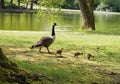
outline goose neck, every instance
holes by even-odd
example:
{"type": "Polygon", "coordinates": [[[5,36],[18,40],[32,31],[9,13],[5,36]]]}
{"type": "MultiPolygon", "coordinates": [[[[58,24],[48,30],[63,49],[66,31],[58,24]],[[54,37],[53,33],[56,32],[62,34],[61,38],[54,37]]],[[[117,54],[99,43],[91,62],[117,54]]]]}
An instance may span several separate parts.
{"type": "Polygon", "coordinates": [[[55,26],[53,24],[52,29],[52,36],[55,36],[55,26]]]}

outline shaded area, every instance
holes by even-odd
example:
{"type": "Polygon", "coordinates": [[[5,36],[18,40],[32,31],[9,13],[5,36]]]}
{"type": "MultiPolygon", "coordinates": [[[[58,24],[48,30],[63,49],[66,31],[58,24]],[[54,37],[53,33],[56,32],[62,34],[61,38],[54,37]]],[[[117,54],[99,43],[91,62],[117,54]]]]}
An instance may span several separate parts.
{"type": "Polygon", "coordinates": [[[39,73],[37,73],[31,74],[26,71],[18,66],[17,64],[9,60],[8,59],[3,53],[1,47],[0,49],[0,81],[5,82],[13,83],[26,84],[30,84],[34,82],[32,81],[36,81],[40,80],[45,79],[49,80],[47,77],[43,76],[39,73]]]}

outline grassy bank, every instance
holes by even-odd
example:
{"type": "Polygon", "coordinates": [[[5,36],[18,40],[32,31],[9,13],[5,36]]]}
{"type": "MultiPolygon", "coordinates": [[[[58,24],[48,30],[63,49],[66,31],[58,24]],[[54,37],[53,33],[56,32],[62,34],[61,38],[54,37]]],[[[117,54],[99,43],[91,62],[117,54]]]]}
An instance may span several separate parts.
{"type": "Polygon", "coordinates": [[[39,84],[39,82],[46,84],[81,84],[94,84],[92,83],[101,84],[113,84],[120,83],[120,51],[120,36],[118,35],[109,35],[93,33],[92,32],[89,34],[85,32],[61,32],[57,31],[56,34],[56,39],[54,43],[50,46],[50,50],[54,53],[60,48],[64,48],[63,53],[63,57],[59,57],[59,55],[55,56],[54,54],[46,54],[47,50],[45,48],[41,48],[44,53],[39,54],[41,53],[38,52],[38,48],[32,50],[30,49],[31,45],[37,41],[41,37],[45,35],[50,35],[50,32],[42,32],[16,31],[0,31],[0,47],[3,48],[4,53],[7,55],[10,60],[15,61],[18,65],[22,67],[28,71],[34,73],[39,73],[45,75],[46,77],[50,79],[44,79],[37,82],[39,84]],[[78,51],[79,52],[83,52],[83,55],[78,56],[78,58],[74,58],[74,53],[78,51]],[[86,56],[87,52],[95,56],[89,60],[88,61],[87,56],[86,56]]]}

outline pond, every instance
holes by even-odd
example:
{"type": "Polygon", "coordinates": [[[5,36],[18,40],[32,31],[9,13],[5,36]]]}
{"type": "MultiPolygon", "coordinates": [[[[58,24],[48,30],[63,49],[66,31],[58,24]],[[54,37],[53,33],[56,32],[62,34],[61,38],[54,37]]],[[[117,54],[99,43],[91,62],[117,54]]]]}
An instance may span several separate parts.
{"type": "MultiPolygon", "coordinates": [[[[39,16],[37,14],[33,14],[17,13],[0,13],[0,30],[10,30],[27,31],[47,31],[51,30],[51,24],[52,26],[53,22],[55,22],[59,25],[58,26],[56,30],[63,31],[76,31],[80,30],[82,21],[81,20],[81,15],[79,14],[66,14],[58,15],[54,15],[50,17],[45,16],[41,17],[37,17],[39,16]]],[[[97,31],[106,32],[110,32],[114,34],[116,34],[114,33],[120,34],[120,14],[116,15],[118,14],[103,14],[95,13],[95,17],[96,29],[97,31]]]]}

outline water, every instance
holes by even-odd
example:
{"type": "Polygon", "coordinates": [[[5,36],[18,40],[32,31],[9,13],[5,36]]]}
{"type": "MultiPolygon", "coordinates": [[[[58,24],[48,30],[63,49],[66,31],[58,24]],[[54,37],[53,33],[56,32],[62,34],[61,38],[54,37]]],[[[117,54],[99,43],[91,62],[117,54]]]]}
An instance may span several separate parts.
{"type": "MultiPolygon", "coordinates": [[[[43,17],[39,17],[35,14],[26,14],[22,13],[24,14],[16,13],[0,13],[0,30],[11,30],[28,31],[47,31],[51,30],[51,26],[55,21],[58,25],[57,30],[66,31],[76,31],[80,30],[82,21],[81,22],[81,18],[80,14],[72,14],[58,15],[54,15],[51,17],[46,17],[48,16],[43,17]]],[[[95,16],[96,30],[99,31],[110,32],[114,34],[116,34],[114,33],[120,34],[120,15],[110,14],[95,14],[95,16]]]]}

